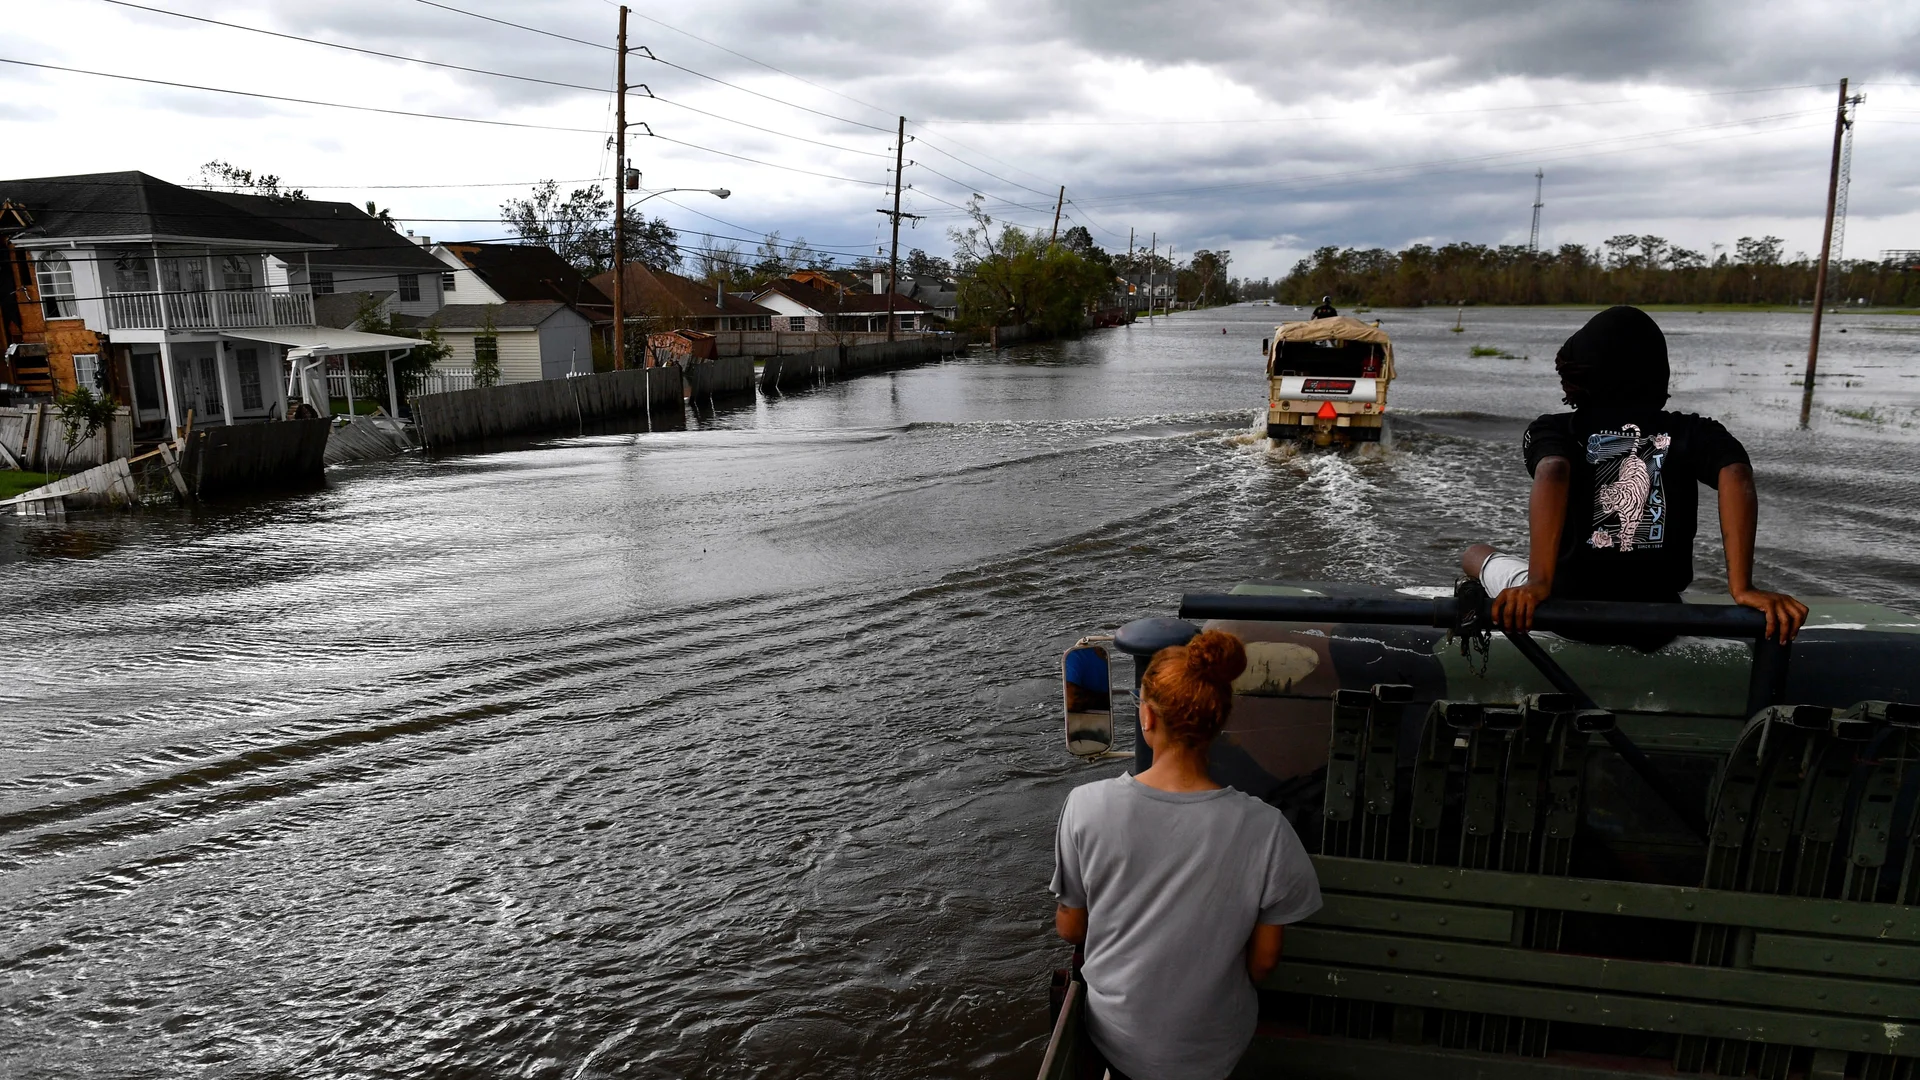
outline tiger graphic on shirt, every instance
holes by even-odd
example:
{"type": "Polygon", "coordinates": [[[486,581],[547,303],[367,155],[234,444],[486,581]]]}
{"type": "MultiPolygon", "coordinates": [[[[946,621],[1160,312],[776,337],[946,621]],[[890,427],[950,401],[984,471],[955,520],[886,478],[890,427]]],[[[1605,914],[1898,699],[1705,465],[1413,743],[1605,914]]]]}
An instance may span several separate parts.
{"type": "Polygon", "coordinates": [[[1617,431],[1605,430],[1594,433],[1587,440],[1586,457],[1594,472],[1591,532],[1586,544],[1594,549],[1616,549],[1622,552],[1662,548],[1667,524],[1667,502],[1663,479],[1663,468],[1671,439],[1667,433],[1646,436],[1637,424],[1627,424],[1617,431]]]}

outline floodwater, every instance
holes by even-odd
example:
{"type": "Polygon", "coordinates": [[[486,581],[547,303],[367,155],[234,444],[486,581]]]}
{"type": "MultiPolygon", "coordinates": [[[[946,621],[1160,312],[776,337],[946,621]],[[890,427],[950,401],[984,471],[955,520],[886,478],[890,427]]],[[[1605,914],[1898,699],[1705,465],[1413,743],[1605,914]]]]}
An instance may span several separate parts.
{"type": "MultiPolygon", "coordinates": [[[[880,375],[726,411],[670,433],[573,438],[510,451],[336,469],[324,490],[268,501],[47,523],[0,519],[0,1076],[25,1077],[1030,1077],[1044,1041],[1047,972],[1066,958],[1050,934],[1050,829],[1068,788],[1112,771],[1081,768],[1059,749],[1052,673],[1076,635],[1173,608],[1180,592],[1262,575],[1447,584],[1463,544],[1523,540],[1526,479],[1516,446],[1527,419],[1557,405],[1550,355],[1585,311],[1470,309],[1458,335],[1452,311],[1376,311],[1399,344],[1395,446],[1362,457],[1275,454],[1249,430],[1262,397],[1259,339],[1288,309],[1242,307],[880,375]]],[[[1659,314],[1672,339],[1679,407],[1715,414],[1748,440],[1760,479],[1762,583],[1916,608],[1920,575],[1920,320],[1858,314],[1830,319],[1814,430],[1795,431],[1806,315],[1659,314]]],[[[1701,585],[1714,586],[1717,528],[1702,527],[1701,585]]]]}

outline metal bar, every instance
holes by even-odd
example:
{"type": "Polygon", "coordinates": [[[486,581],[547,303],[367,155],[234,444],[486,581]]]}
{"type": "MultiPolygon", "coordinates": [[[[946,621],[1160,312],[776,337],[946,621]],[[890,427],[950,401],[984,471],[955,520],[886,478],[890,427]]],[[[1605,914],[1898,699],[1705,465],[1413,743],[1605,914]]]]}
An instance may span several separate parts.
{"type": "Polygon", "coordinates": [[[1920,942],[1920,907],[1737,892],[1677,886],[1385,863],[1320,855],[1312,857],[1322,887],[1330,892],[1388,894],[1400,897],[1461,903],[1546,908],[1700,923],[1730,924],[1768,930],[1903,942],[1920,942]]]}
{"type": "Polygon", "coordinates": [[[1504,944],[1511,940],[1513,912],[1508,909],[1441,904],[1390,897],[1331,894],[1323,896],[1323,906],[1308,922],[1316,926],[1335,926],[1437,937],[1486,941],[1504,944]]]}
{"type": "MultiPolygon", "coordinates": [[[[1250,594],[1188,593],[1182,597],[1181,618],[1251,621],[1407,625],[1450,628],[1459,624],[1461,613],[1454,600],[1274,596],[1250,594]]],[[[1538,630],[1582,634],[1626,631],[1756,640],[1765,632],[1765,616],[1754,610],[1731,605],[1626,603],[1549,599],[1537,608],[1533,627],[1538,630]]]]}
{"type": "Polygon", "coordinates": [[[1874,995],[1889,995],[1914,988],[1912,982],[1920,979],[1920,948],[1911,945],[1857,941],[1844,941],[1760,932],[1754,939],[1752,960],[1755,967],[1907,981],[1907,986],[1873,987],[1874,995]]]}
{"type": "MultiPolygon", "coordinates": [[[[1864,983],[1851,978],[1825,978],[1815,975],[1566,954],[1460,941],[1419,943],[1397,935],[1321,928],[1309,923],[1287,929],[1285,954],[1291,960],[1362,965],[1411,973],[1480,978],[1715,1002],[1789,1008],[1884,1019],[1920,1019],[1920,985],[1864,983]]],[[[1763,939],[1797,944],[1814,943],[1814,939],[1760,935],[1763,939]]],[[[1763,965],[1808,971],[1801,963],[1763,965]]],[[[1875,948],[1862,943],[1830,943],[1861,949],[1875,948]]],[[[1842,965],[1827,965],[1827,969],[1838,975],[1842,965]]],[[[1911,947],[1893,946],[1906,951],[1920,953],[1911,947]]]]}
{"type": "Polygon", "coordinates": [[[1920,1052],[1920,1026],[1855,1018],[1564,989],[1537,985],[1511,985],[1475,980],[1407,974],[1283,959],[1267,986],[1285,991],[1353,1000],[1397,1004],[1408,1003],[1497,1014],[1675,1034],[1893,1054],[1920,1052]]]}
{"type": "MultiPolygon", "coordinates": [[[[1644,752],[1623,732],[1613,726],[1602,733],[1609,745],[1683,824],[1699,837],[1708,835],[1703,810],[1682,795],[1654,765],[1644,752]]],[[[1598,706],[1529,634],[1505,632],[1505,636],[1526,659],[1561,692],[1574,696],[1582,709],[1593,709],[1598,706]]]]}

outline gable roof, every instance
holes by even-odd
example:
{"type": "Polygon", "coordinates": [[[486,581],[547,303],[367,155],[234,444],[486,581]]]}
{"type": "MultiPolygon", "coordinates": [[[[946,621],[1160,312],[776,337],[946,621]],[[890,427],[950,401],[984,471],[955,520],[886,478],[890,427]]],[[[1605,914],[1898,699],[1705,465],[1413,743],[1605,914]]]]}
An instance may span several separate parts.
{"type": "MultiPolygon", "coordinates": [[[[626,263],[624,276],[625,304],[629,317],[643,316],[704,318],[722,316],[770,316],[775,314],[738,292],[728,291],[722,297],[714,286],[662,270],[654,270],[636,262],[626,263]]],[[[609,271],[593,278],[592,283],[610,297],[613,290],[613,273],[609,271]]]]}
{"type": "Polygon", "coordinates": [[[443,306],[425,320],[426,324],[445,330],[477,330],[486,327],[490,313],[494,328],[499,330],[526,329],[537,327],[570,305],[556,301],[513,301],[502,304],[459,304],[443,306]]]}
{"type": "MultiPolygon", "coordinates": [[[[771,280],[759,295],[763,296],[770,292],[777,293],[820,314],[858,315],[863,314],[884,314],[888,309],[888,294],[835,293],[808,283],[788,278],[771,280]]],[[[895,293],[893,311],[897,314],[915,314],[927,312],[927,306],[907,296],[895,293]]]]}
{"type": "Polygon", "coordinates": [[[595,318],[610,318],[611,299],[576,268],[545,245],[521,243],[446,242],[441,245],[472,270],[487,285],[507,301],[556,301],[589,311],[595,318]]]}
{"type": "Polygon", "coordinates": [[[314,267],[371,267],[416,272],[437,272],[446,269],[428,250],[350,203],[313,200],[298,200],[222,191],[210,191],[203,194],[216,201],[306,235],[331,246],[332,250],[310,254],[306,260],[314,267]]]}
{"type": "Polygon", "coordinates": [[[159,239],[238,241],[297,250],[322,248],[326,244],[305,233],[218,200],[209,193],[188,189],[137,171],[128,171],[0,181],[0,198],[24,206],[33,217],[33,225],[15,235],[15,242],[30,247],[37,241],[85,239],[148,240],[159,239]]]}

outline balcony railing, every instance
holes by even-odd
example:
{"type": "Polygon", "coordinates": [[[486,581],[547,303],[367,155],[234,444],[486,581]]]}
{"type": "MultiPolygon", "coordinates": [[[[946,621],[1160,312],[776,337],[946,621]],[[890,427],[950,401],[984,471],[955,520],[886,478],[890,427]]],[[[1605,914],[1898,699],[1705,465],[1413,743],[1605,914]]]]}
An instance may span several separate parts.
{"type": "Polygon", "coordinates": [[[314,325],[313,300],[309,293],[254,290],[225,290],[194,292],[141,292],[109,293],[106,300],[109,329],[221,330],[260,327],[297,327],[314,325]]]}

